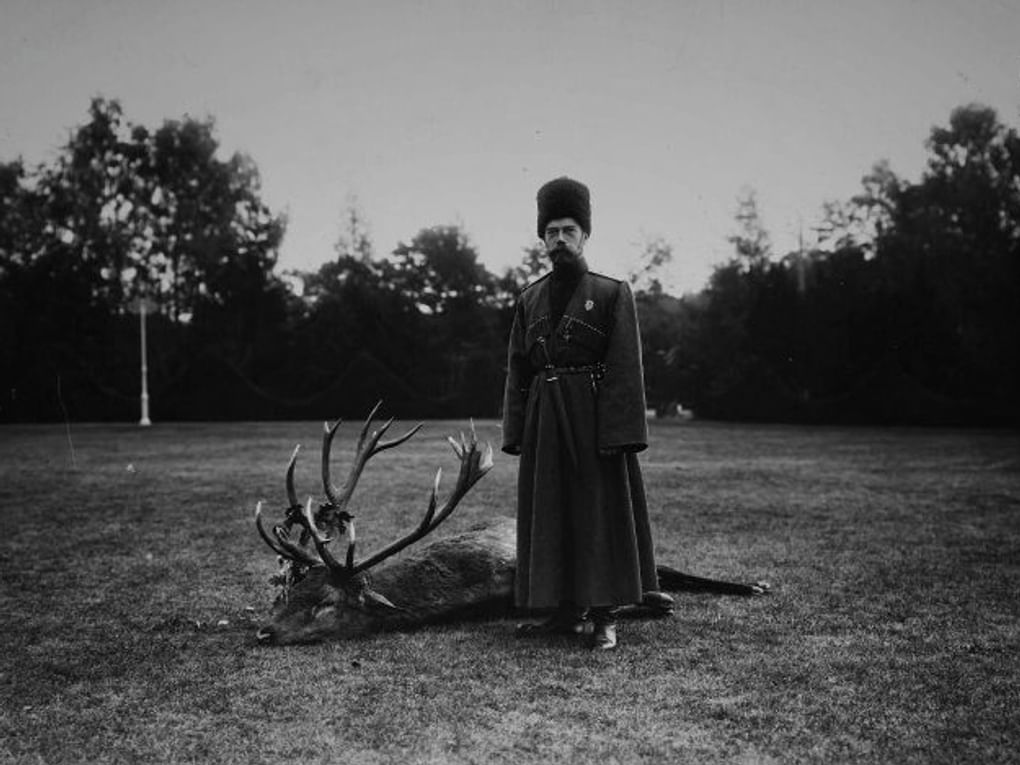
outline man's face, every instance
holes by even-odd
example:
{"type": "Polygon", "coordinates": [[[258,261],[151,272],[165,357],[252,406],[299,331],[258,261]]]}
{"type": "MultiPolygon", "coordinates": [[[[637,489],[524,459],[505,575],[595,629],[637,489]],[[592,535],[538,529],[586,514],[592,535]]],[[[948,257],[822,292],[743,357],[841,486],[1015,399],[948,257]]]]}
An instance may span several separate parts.
{"type": "Polygon", "coordinates": [[[582,255],[587,236],[577,222],[572,218],[560,218],[549,221],[545,229],[544,241],[547,253],[554,266],[561,263],[568,264],[576,262],[582,255]]]}

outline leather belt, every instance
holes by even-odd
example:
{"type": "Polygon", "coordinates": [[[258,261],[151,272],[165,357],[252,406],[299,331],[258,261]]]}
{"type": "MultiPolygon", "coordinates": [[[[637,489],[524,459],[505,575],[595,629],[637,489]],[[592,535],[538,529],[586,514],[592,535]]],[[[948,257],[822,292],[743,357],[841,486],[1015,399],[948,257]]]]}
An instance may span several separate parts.
{"type": "Polygon", "coordinates": [[[547,366],[544,371],[547,373],[547,380],[555,378],[549,376],[550,374],[554,376],[584,374],[591,374],[597,379],[601,379],[605,376],[606,366],[603,362],[598,362],[593,364],[576,366],[563,366],[559,367],[547,366]]]}
{"type": "Polygon", "coordinates": [[[587,365],[571,366],[555,366],[552,362],[546,343],[545,338],[539,338],[538,342],[547,363],[544,368],[545,378],[552,401],[561,438],[566,448],[571,464],[575,470],[580,466],[573,431],[558,380],[561,375],[572,375],[585,374],[590,375],[593,392],[597,389],[597,381],[604,377],[606,366],[602,361],[587,365]]]}

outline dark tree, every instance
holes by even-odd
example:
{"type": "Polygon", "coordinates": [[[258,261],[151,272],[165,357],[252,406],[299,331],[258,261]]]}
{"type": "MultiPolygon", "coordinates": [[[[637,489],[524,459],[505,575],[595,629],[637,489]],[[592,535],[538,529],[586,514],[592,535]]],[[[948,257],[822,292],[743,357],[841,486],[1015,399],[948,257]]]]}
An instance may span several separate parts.
{"type": "Polygon", "coordinates": [[[991,416],[996,409],[1005,416],[1016,415],[1015,392],[1020,384],[1017,335],[1020,318],[1020,142],[1016,131],[1000,124],[993,110],[978,105],[954,109],[948,126],[934,128],[927,145],[931,153],[926,171],[918,185],[903,185],[896,197],[890,228],[876,240],[889,321],[885,330],[902,371],[920,387],[991,416]]]}
{"type": "Polygon", "coordinates": [[[926,172],[916,185],[899,180],[883,162],[863,178],[863,192],[846,204],[827,204],[819,238],[832,249],[801,251],[773,260],[751,196],[740,204],[734,259],[718,267],[703,294],[684,301],[685,328],[669,356],[698,414],[717,417],[821,421],[1001,424],[1020,421],[1017,328],[1020,324],[1020,148],[1016,132],[1000,124],[992,110],[970,105],[953,111],[948,127],[935,128],[928,143],[931,154],[926,172]]]}
{"type": "Polygon", "coordinates": [[[260,365],[259,353],[285,307],[285,291],[272,272],[283,231],[283,218],[273,215],[259,199],[259,177],[252,161],[240,154],[221,160],[211,121],[168,121],[156,132],[126,122],[118,102],[95,98],[90,107],[88,122],[74,131],[54,162],[28,172],[6,165],[2,180],[6,204],[0,227],[0,288],[18,297],[3,352],[10,361],[3,389],[18,391],[17,405],[10,404],[5,415],[23,419],[62,417],[53,394],[57,378],[75,410],[70,415],[100,419],[128,417],[138,393],[137,321],[128,311],[134,299],[144,295],[154,301],[150,366],[157,410],[176,417],[217,408],[199,406],[195,392],[205,381],[221,379],[224,365],[244,383],[260,365]]]}

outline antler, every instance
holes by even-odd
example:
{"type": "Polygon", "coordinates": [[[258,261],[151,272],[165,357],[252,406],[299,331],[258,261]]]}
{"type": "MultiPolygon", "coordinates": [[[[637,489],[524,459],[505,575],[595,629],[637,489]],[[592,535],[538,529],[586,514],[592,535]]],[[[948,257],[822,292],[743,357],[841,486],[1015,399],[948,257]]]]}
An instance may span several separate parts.
{"type": "Polygon", "coordinates": [[[476,433],[472,422],[470,440],[462,434],[459,442],[452,438],[447,438],[461,463],[456,485],[440,509],[438,505],[438,495],[442,472],[441,468],[437,470],[426,513],[416,529],[359,563],[355,564],[355,536],[353,522],[349,527],[346,560],[342,565],[332,554],[327,545],[331,540],[324,537],[315,525],[311,512],[311,501],[307,504],[305,518],[317,550],[324,563],[338,573],[349,578],[369,569],[434,531],[453,511],[464,496],[493,466],[493,455],[491,445],[487,444],[479,451],[476,433]]]}
{"type": "MultiPolygon", "coordinates": [[[[288,464],[285,482],[287,494],[290,504],[286,511],[284,523],[273,526],[272,538],[263,525],[261,514],[262,503],[258,501],[255,512],[255,521],[259,534],[269,547],[280,556],[308,566],[316,565],[320,562],[307,548],[291,540],[289,534],[291,527],[296,523],[305,526],[294,484],[294,474],[297,456],[300,449],[299,444],[294,450],[288,464]]],[[[302,531],[302,543],[307,542],[307,528],[302,531]]]]}
{"type": "Polygon", "coordinates": [[[380,440],[394,421],[392,417],[368,437],[368,431],[382,402],[380,400],[370,412],[360,434],[355,452],[355,458],[346,481],[339,490],[333,486],[330,477],[330,454],[334,436],[343,420],[338,420],[332,425],[324,424],[322,456],[322,476],[324,492],[332,508],[346,521],[351,518],[343,518],[357,483],[368,460],[378,453],[400,445],[416,434],[424,424],[420,423],[402,436],[379,444],[380,440]]]}
{"type": "MultiPolygon", "coordinates": [[[[493,454],[491,446],[487,442],[480,452],[472,420],[470,440],[466,440],[462,432],[459,444],[454,438],[447,437],[460,462],[460,468],[456,484],[449,496],[437,513],[438,495],[442,472],[441,468],[437,470],[427,510],[419,525],[415,530],[353,567],[352,575],[365,571],[402,550],[435,530],[453,511],[464,496],[493,466],[493,454]]],[[[352,556],[353,551],[349,550],[348,561],[352,556]]]]}
{"type": "Polygon", "coordinates": [[[256,504],[255,517],[256,525],[260,535],[270,548],[281,557],[296,561],[307,566],[317,565],[320,561],[305,548],[294,542],[289,537],[289,527],[283,524],[275,525],[272,530],[274,539],[270,537],[263,525],[261,515],[262,502],[260,501],[256,504]]]}
{"type": "MultiPolygon", "coordinates": [[[[320,522],[324,517],[343,534],[353,517],[347,510],[356,484],[368,460],[376,454],[399,445],[411,438],[423,425],[419,424],[399,438],[379,443],[394,420],[390,419],[369,435],[373,420],[382,402],[378,402],[371,411],[364,425],[357,443],[355,458],[346,482],[338,491],[330,480],[330,456],[333,439],[343,420],[338,420],[331,426],[326,422],[324,429],[322,456],[322,477],[327,503],[320,508],[320,522]]],[[[300,445],[293,452],[287,467],[285,484],[289,505],[286,510],[284,522],[273,527],[271,534],[264,526],[261,514],[261,502],[256,507],[256,525],[260,535],[269,547],[280,556],[308,566],[320,564],[321,552],[318,558],[307,545],[318,533],[317,525],[310,511],[299,503],[294,484],[294,473],[300,445]],[[302,527],[300,539],[296,542],[290,538],[290,530],[296,524],[302,527]]]]}
{"type": "Polygon", "coordinates": [[[348,579],[376,565],[432,532],[450,515],[463,497],[493,467],[493,453],[489,443],[480,449],[472,420],[470,438],[461,433],[459,442],[452,438],[448,439],[461,464],[456,484],[441,508],[438,497],[442,469],[437,470],[426,513],[416,529],[363,561],[355,564],[355,532],[352,514],[347,509],[358,481],[369,459],[381,452],[403,444],[421,429],[422,424],[418,424],[401,437],[387,441],[380,441],[394,421],[390,419],[369,435],[373,420],[382,402],[371,410],[359,436],[352,465],[346,481],[339,489],[333,486],[330,477],[330,455],[334,437],[342,421],[324,425],[322,457],[322,480],[327,503],[321,506],[318,521],[313,511],[311,497],[303,507],[298,501],[294,483],[294,473],[299,447],[295,448],[286,471],[286,489],[289,502],[284,522],[273,527],[271,535],[264,527],[261,514],[262,502],[257,503],[255,514],[256,527],[266,544],[280,556],[308,567],[323,564],[348,579]],[[344,562],[339,562],[328,546],[335,540],[320,531],[319,524],[324,521],[347,539],[347,549],[344,562]],[[290,530],[295,523],[303,528],[299,543],[291,539],[290,530]],[[317,555],[306,545],[311,540],[317,555]]]}

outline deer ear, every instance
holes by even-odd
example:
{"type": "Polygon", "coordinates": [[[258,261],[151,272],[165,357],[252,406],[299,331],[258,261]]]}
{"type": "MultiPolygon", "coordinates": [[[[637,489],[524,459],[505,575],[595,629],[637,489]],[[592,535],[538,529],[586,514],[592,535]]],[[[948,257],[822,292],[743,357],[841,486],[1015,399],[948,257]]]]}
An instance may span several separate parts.
{"type": "Polygon", "coordinates": [[[363,594],[366,606],[371,610],[378,609],[388,611],[397,611],[401,610],[385,597],[372,589],[366,588],[363,594]]]}

